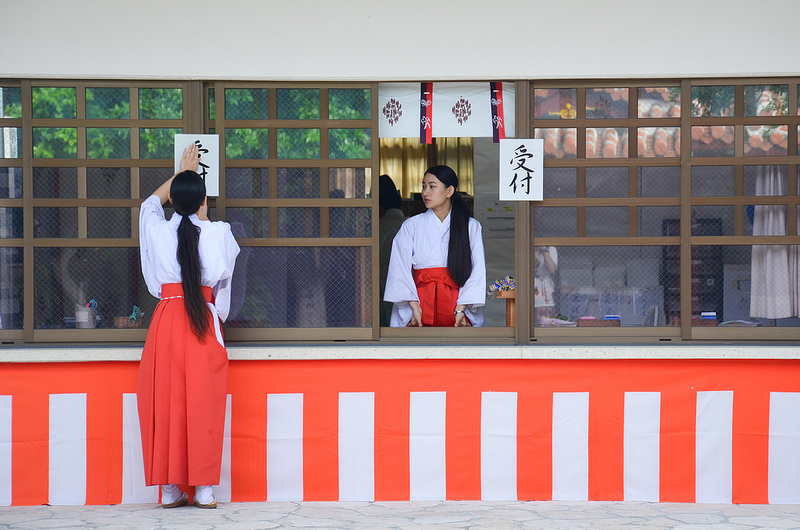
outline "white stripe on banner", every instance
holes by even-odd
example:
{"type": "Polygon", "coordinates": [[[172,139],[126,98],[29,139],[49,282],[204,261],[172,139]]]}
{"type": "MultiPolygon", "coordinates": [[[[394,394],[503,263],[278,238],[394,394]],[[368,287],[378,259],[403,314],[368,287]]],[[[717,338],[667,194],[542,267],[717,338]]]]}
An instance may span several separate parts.
{"type": "Polygon", "coordinates": [[[410,500],[446,500],[445,430],[446,392],[410,392],[409,431],[410,500]]]}
{"type": "Polygon", "coordinates": [[[588,436],[589,392],[556,393],[553,396],[552,459],[552,500],[572,500],[583,501],[588,500],[588,436]]]}
{"type": "Polygon", "coordinates": [[[374,501],[374,392],[339,392],[338,443],[339,501],[374,501]]]}
{"type": "Polygon", "coordinates": [[[790,392],[770,392],[769,422],[768,477],[768,503],[773,504],[800,504],[800,451],[800,393],[790,392]]]}
{"type": "Polygon", "coordinates": [[[224,432],[220,484],[214,487],[214,494],[216,499],[221,502],[231,502],[231,414],[232,396],[228,393],[226,401],[226,406],[224,432]]]}
{"type": "Polygon", "coordinates": [[[660,392],[625,392],[624,408],[624,500],[658,502],[660,498],[660,434],[661,396],[660,392]]]}
{"type": "Polygon", "coordinates": [[[705,391],[697,393],[696,418],[696,503],[732,503],[732,439],[733,391],[705,391]]]}
{"type": "Polygon", "coordinates": [[[50,394],[49,399],[49,505],[84,505],[86,500],[87,460],[87,433],[86,410],[87,397],[85,393],[73,394],[50,394]]]}
{"type": "Polygon", "coordinates": [[[517,500],[517,392],[482,392],[481,412],[481,500],[517,500]]]}
{"type": "Polygon", "coordinates": [[[123,466],[122,503],[158,503],[158,486],[146,486],[145,479],[141,435],[138,411],[137,397],[135,393],[123,393],[123,466]]]}
{"type": "Polygon", "coordinates": [[[12,501],[12,395],[2,395],[0,398],[0,506],[10,506],[12,501]]]}
{"type": "Polygon", "coordinates": [[[303,393],[292,394],[268,394],[267,402],[267,500],[284,501],[303,501],[303,393]]]}

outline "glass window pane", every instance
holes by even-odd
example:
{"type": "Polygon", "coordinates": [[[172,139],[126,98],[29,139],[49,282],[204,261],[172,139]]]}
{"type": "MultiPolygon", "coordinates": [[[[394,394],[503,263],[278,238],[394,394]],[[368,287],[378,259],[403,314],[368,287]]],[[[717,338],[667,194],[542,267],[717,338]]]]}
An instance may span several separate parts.
{"type": "Polygon", "coordinates": [[[767,125],[761,126],[744,126],[744,134],[745,138],[744,151],[745,156],[787,156],[788,132],[788,125],[767,125]]]}
{"type": "Polygon", "coordinates": [[[787,235],[788,219],[788,210],[786,205],[744,205],[744,236],[750,236],[787,235]]]}
{"type": "Polygon", "coordinates": [[[680,103],[680,87],[643,87],[638,89],[638,118],[675,118],[680,117],[681,110],[680,103]]]}
{"type": "Polygon", "coordinates": [[[225,182],[226,196],[229,198],[269,198],[269,168],[237,168],[229,167],[225,169],[225,182]]]}
{"type": "Polygon", "coordinates": [[[343,119],[355,120],[362,119],[366,120],[371,119],[371,90],[367,88],[351,89],[342,88],[344,89],[328,89],[329,107],[329,119],[334,119],[338,120],[343,119]]]}
{"type": "Polygon", "coordinates": [[[548,247],[549,262],[541,246],[535,249],[534,326],[596,327],[623,326],[674,326],[680,323],[674,319],[680,312],[680,287],[679,246],[633,246],[571,247],[548,247]]]}
{"type": "Polygon", "coordinates": [[[92,199],[101,199],[105,198],[122,199],[131,197],[131,168],[103,168],[89,167],[87,170],[87,198],[92,199]]]}
{"type": "Polygon", "coordinates": [[[722,86],[694,86],[691,88],[692,106],[692,117],[707,117],[734,116],[734,86],[730,85],[722,86]]]}
{"type": "Polygon", "coordinates": [[[34,210],[34,237],[41,238],[78,238],[78,208],[35,207],[34,210]]]}
{"type": "Polygon", "coordinates": [[[225,136],[225,156],[230,159],[268,159],[268,129],[261,129],[227,128],[225,136]]]}
{"type": "Polygon", "coordinates": [[[23,237],[23,208],[16,208],[0,207],[0,239],[21,238],[23,237]]]}
{"type": "Polygon", "coordinates": [[[628,158],[628,128],[586,128],[586,158],[628,158]]]}
{"type": "Polygon", "coordinates": [[[677,220],[680,216],[680,206],[647,206],[647,207],[637,207],[637,222],[638,226],[637,235],[640,237],[659,237],[664,235],[663,228],[665,220],[677,220]]]}
{"type": "Polygon", "coordinates": [[[34,316],[36,329],[54,329],[75,328],[78,320],[78,327],[85,328],[91,327],[114,328],[114,316],[130,316],[134,305],[139,306],[144,313],[143,323],[146,328],[158,300],[148,293],[144,282],[131,281],[132,278],[141,278],[138,247],[114,248],[50,248],[42,247],[34,249],[34,316]],[[85,302],[94,299],[97,304],[94,322],[87,318],[85,302]]]}
{"type": "Polygon", "coordinates": [[[586,167],[586,197],[592,198],[599,197],[628,197],[628,168],[624,167],[586,167]]]}
{"type": "Polygon", "coordinates": [[[788,116],[788,85],[746,85],[744,88],[744,116],[788,116]]]}
{"type": "Polygon", "coordinates": [[[86,117],[90,119],[130,119],[130,89],[126,88],[86,88],[85,92],[86,100],[86,117]]]}
{"type": "Polygon", "coordinates": [[[269,237],[269,208],[250,208],[228,207],[226,210],[227,222],[230,223],[232,231],[235,237],[240,238],[265,238],[269,237]]]}
{"type": "Polygon", "coordinates": [[[151,168],[143,167],[139,169],[139,198],[143,200],[150,196],[157,189],[173,175],[174,171],[171,165],[169,168],[151,168]]]}
{"type": "Polygon", "coordinates": [[[544,167],[543,194],[544,198],[564,198],[577,197],[577,168],[558,168],[544,167]]]}
{"type": "Polygon", "coordinates": [[[215,120],[215,89],[212,88],[208,89],[209,113],[209,120],[215,120]]]}
{"type": "Polygon", "coordinates": [[[639,197],[680,197],[681,170],[679,166],[659,167],[648,167],[637,167],[637,172],[639,192],[639,197]]]}
{"type": "Polygon", "coordinates": [[[103,159],[107,158],[122,159],[126,159],[130,158],[130,129],[126,128],[86,128],[87,142],[87,158],[92,159],[103,159]]]}
{"type": "Polygon", "coordinates": [[[139,119],[182,119],[183,115],[183,109],[182,88],[139,88],[139,119]]]}
{"type": "Polygon", "coordinates": [[[0,248],[0,284],[4,286],[0,291],[0,329],[22,329],[24,300],[23,295],[23,248],[0,248]]]}
{"type": "Polygon", "coordinates": [[[586,89],[586,117],[590,119],[628,118],[629,112],[629,89],[625,88],[603,88],[599,89],[586,89]]]}
{"type": "Polygon", "coordinates": [[[329,237],[335,238],[356,237],[371,237],[371,213],[372,209],[368,207],[345,207],[341,208],[329,208],[329,237]]]}
{"type": "Polygon", "coordinates": [[[33,154],[34,158],[77,158],[77,128],[33,127],[33,154]]]}
{"type": "Polygon", "coordinates": [[[227,322],[228,327],[255,328],[313,328],[336,327],[371,327],[371,249],[363,247],[255,247],[242,249],[242,253],[248,256],[245,268],[237,259],[237,267],[234,273],[231,314],[227,322]],[[237,291],[237,284],[245,287],[237,291]]]}
{"type": "Polygon", "coordinates": [[[642,127],[637,129],[638,133],[638,157],[643,158],[666,157],[680,157],[680,127],[642,127]]]}
{"type": "Polygon", "coordinates": [[[287,198],[296,198],[317,199],[321,197],[321,177],[319,168],[278,168],[277,171],[278,198],[282,199],[287,198]]]}
{"type": "Polygon", "coordinates": [[[788,194],[788,166],[784,165],[760,165],[756,166],[744,166],[744,196],[784,196],[788,194]]]}
{"type": "Polygon", "coordinates": [[[693,166],[691,169],[691,192],[693,197],[706,197],[713,196],[722,197],[733,196],[735,191],[734,166],[693,166]]]}
{"type": "Polygon", "coordinates": [[[278,208],[278,237],[283,238],[299,238],[320,237],[320,208],[309,208],[295,207],[293,208],[278,208]]]}
{"type": "Polygon", "coordinates": [[[586,237],[624,237],[628,236],[628,207],[586,207],[586,237]]]}
{"type": "Polygon", "coordinates": [[[534,207],[534,237],[577,237],[577,209],[574,207],[534,207]]]}
{"type": "Polygon", "coordinates": [[[692,140],[691,155],[694,157],[726,157],[734,155],[734,149],[735,131],[733,126],[692,126],[692,140]]]}
{"type": "Polygon", "coordinates": [[[279,159],[320,159],[320,129],[277,129],[277,150],[279,159]]]}
{"type": "Polygon", "coordinates": [[[17,127],[0,127],[0,137],[3,141],[0,141],[0,158],[22,158],[22,150],[23,142],[22,129],[17,127]]]}
{"type": "Polygon", "coordinates": [[[22,118],[22,106],[21,87],[4,87],[0,86],[0,117],[9,118],[22,118]]]}
{"type": "Polygon", "coordinates": [[[131,212],[130,208],[87,208],[87,236],[90,238],[131,238],[131,212]]]}
{"type": "Polygon", "coordinates": [[[264,88],[229,88],[225,90],[225,118],[231,120],[251,120],[255,119],[264,120],[268,119],[268,89],[264,88]]]}
{"type": "Polygon", "coordinates": [[[32,87],[32,118],[55,118],[72,119],[76,118],[77,92],[75,87],[32,87]]]}
{"type": "Polygon", "coordinates": [[[167,159],[172,160],[174,155],[174,140],[175,134],[179,134],[183,132],[183,128],[143,128],[139,129],[140,136],[139,157],[143,159],[167,159]]]}
{"type": "Polygon", "coordinates": [[[328,174],[329,192],[329,198],[369,198],[371,187],[371,168],[329,168],[328,174]]]}
{"type": "Polygon", "coordinates": [[[67,168],[33,167],[33,192],[34,198],[78,198],[78,181],[77,168],[67,168]]]}
{"type": "Polygon", "coordinates": [[[372,157],[371,146],[371,129],[367,128],[363,129],[329,129],[329,159],[369,159],[372,157]]]}
{"type": "Polygon", "coordinates": [[[0,167],[0,198],[5,199],[9,199],[22,198],[23,194],[23,176],[22,168],[18,168],[0,167]]]}
{"type": "Polygon", "coordinates": [[[563,89],[534,89],[534,119],[575,119],[577,116],[577,89],[573,88],[567,88],[563,89]]]}
{"type": "Polygon", "coordinates": [[[706,206],[694,206],[692,209],[692,236],[731,236],[735,235],[734,213],[735,207],[731,205],[708,205],[706,206]]]}
{"type": "Polygon", "coordinates": [[[544,158],[577,158],[577,128],[535,128],[534,135],[534,139],[543,139],[544,158]]]}
{"type": "Polygon", "coordinates": [[[293,120],[320,119],[319,89],[277,89],[277,119],[293,120]]]}

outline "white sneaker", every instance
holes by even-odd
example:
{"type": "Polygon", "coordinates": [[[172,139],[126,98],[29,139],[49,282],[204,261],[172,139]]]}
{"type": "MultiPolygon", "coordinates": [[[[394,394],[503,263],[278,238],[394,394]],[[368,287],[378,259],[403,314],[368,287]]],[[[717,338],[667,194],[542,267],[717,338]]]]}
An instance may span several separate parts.
{"type": "Polygon", "coordinates": [[[213,493],[212,487],[209,484],[204,486],[195,486],[194,504],[199,507],[204,508],[217,508],[217,503],[213,493]]]}

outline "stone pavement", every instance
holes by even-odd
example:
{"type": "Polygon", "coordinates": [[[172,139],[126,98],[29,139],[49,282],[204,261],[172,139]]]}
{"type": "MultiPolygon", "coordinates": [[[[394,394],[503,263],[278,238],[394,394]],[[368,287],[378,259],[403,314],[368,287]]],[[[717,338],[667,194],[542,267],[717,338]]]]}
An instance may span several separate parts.
{"type": "Polygon", "coordinates": [[[741,505],[622,502],[574,502],[552,501],[541,502],[477,501],[417,502],[299,502],[223,503],[215,510],[204,510],[191,506],[167,510],[153,504],[132,504],[109,506],[62,506],[0,507],[0,528],[21,529],[62,529],[85,528],[124,529],[158,529],[165,528],[202,529],[341,528],[374,529],[500,529],[523,528],[552,529],[622,528],[667,529],[800,529],[800,505],[741,505]]]}

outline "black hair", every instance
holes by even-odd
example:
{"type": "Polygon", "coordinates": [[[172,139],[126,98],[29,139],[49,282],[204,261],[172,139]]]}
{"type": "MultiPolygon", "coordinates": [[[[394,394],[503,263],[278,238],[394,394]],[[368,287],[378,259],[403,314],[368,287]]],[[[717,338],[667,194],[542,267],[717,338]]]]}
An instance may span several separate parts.
{"type": "Polygon", "coordinates": [[[458,191],[458,177],[453,169],[445,165],[439,165],[431,168],[426,171],[434,176],[444,184],[445,189],[451,185],[454,189],[454,193],[450,198],[451,202],[450,221],[450,233],[447,264],[448,271],[457,285],[463,286],[471,274],[472,268],[472,256],[469,235],[469,228],[470,210],[458,191]]]}
{"type": "Polygon", "coordinates": [[[197,212],[202,204],[206,197],[206,190],[204,181],[196,172],[189,170],[177,174],[170,185],[170,196],[175,209],[176,213],[182,216],[178,229],[178,240],[177,257],[181,270],[182,285],[184,293],[184,305],[188,315],[192,332],[202,341],[210,326],[209,310],[202,292],[201,277],[202,272],[199,251],[199,242],[200,228],[196,226],[190,221],[189,216],[197,212]]]}
{"type": "Polygon", "coordinates": [[[392,179],[388,175],[384,174],[379,176],[379,206],[385,210],[392,209],[402,209],[402,201],[399,193],[392,179]]]}

